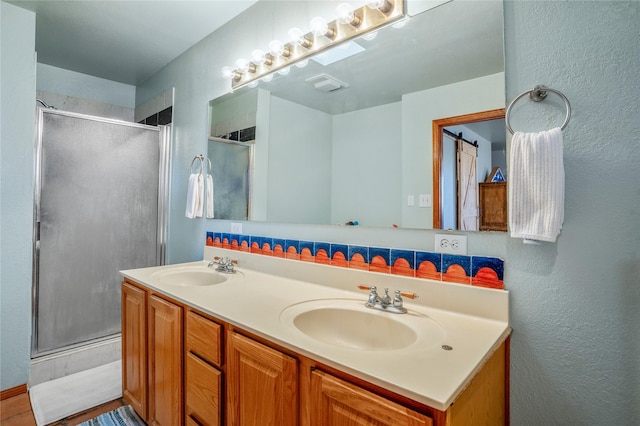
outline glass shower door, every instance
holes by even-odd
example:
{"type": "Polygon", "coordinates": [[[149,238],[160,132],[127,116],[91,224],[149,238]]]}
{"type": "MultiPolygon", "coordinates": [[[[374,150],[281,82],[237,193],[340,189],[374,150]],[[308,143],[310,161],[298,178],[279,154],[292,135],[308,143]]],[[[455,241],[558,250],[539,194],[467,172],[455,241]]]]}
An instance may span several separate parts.
{"type": "Polygon", "coordinates": [[[166,151],[158,128],[51,110],[40,110],[36,152],[36,206],[34,230],[34,328],[32,356],[43,355],[96,339],[119,333],[121,328],[120,270],[162,264],[162,224],[158,219],[162,214],[163,197],[159,190],[166,173],[160,166],[166,151]]]}

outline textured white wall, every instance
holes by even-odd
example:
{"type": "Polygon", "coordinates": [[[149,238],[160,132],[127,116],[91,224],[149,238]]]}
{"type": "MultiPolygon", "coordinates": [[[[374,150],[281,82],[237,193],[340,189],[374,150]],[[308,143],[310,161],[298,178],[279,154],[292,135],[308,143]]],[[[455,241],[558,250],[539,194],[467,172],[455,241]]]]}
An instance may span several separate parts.
{"type": "MultiPolygon", "coordinates": [[[[568,97],[573,109],[573,116],[564,133],[564,160],[566,176],[565,223],[557,243],[538,246],[523,245],[519,240],[508,240],[505,282],[511,293],[511,321],[514,329],[511,352],[511,424],[519,425],[640,425],[640,161],[639,52],[640,40],[640,1],[593,2],[573,1],[564,2],[510,1],[505,3],[505,19],[507,99],[512,99],[526,89],[540,83],[559,90],[568,97]]],[[[524,131],[540,131],[560,124],[564,116],[563,103],[556,98],[540,104],[525,102],[513,115],[512,128],[524,131]]]]}
{"type": "Polygon", "coordinates": [[[2,1],[0,7],[1,85],[0,113],[1,165],[0,193],[1,205],[0,236],[0,387],[2,391],[28,382],[31,339],[31,294],[33,183],[33,150],[35,111],[35,14],[2,1]]]}

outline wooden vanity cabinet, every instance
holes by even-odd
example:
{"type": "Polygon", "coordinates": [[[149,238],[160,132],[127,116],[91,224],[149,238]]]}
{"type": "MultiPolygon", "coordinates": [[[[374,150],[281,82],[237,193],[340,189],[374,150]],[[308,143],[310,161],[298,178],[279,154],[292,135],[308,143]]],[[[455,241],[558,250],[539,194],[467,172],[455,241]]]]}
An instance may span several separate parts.
{"type": "Polygon", "coordinates": [[[484,182],[479,184],[479,199],[480,215],[479,230],[507,231],[508,225],[507,186],[507,182],[484,182]]]}
{"type": "Polygon", "coordinates": [[[321,371],[316,370],[311,372],[311,383],[310,398],[312,402],[310,410],[310,426],[323,426],[329,424],[333,426],[366,425],[395,426],[432,426],[433,422],[431,418],[368,391],[362,388],[321,371]]]}
{"type": "Polygon", "coordinates": [[[176,426],[182,425],[182,368],[183,364],[182,351],[182,332],[183,316],[181,307],[164,299],[152,294],[149,298],[148,335],[149,340],[148,353],[149,385],[149,403],[148,424],[153,425],[176,426]]]}
{"type": "Polygon", "coordinates": [[[143,420],[147,422],[147,326],[146,291],[123,281],[122,288],[122,365],[123,397],[134,409],[143,420]]]}
{"type": "Polygon", "coordinates": [[[229,332],[227,338],[227,426],[261,426],[265,425],[290,426],[298,426],[298,363],[296,359],[270,347],[235,332],[229,332]]]}
{"type": "Polygon", "coordinates": [[[185,424],[195,424],[205,426],[218,426],[222,424],[223,379],[222,364],[223,327],[219,324],[190,308],[186,308],[185,317],[185,373],[184,377],[185,395],[185,424]]]}
{"type": "Polygon", "coordinates": [[[446,411],[437,410],[325,365],[186,306],[158,295],[126,279],[122,286],[123,338],[123,397],[148,424],[162,425],[293,426],[409,425],[414,426],[495,426],[508,425],[509,339],[502,343],[478,370],[472,380],[446,411]]]}
{"type": "Polygon", "coordinates": [[[123,399],[131,405],[147,424],[151,425],[182,426],[182,390],[183,352],[182,332],[183,316],[182,307],[156,295],[152,294],[125,279],[122,286],[122,321],[123,399]]]}

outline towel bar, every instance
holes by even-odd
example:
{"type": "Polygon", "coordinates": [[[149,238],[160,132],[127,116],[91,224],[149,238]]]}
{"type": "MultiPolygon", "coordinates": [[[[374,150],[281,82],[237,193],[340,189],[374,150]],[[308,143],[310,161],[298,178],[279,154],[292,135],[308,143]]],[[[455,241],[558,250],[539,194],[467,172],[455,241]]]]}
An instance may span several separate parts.
{"type": "Polygon", "coordinates": [[[511,134],[515,134],[509,123],[509,116],[512,108],[515,103],[524,96],[528,94],[531,100],[535,102],[543,101],[546,97],[548,91],[555,93],[563,99],[567,111],[564,122],[561,126],[561,130],[564,130],[570,120],[571,114],[571,107],[567,98],[564,94],[557,90],[546,87],[542,85],[538,85],[531,89],[523,92],[516,97],[508,106],[505,115],[505,123],[507,128],[511,134]]]}

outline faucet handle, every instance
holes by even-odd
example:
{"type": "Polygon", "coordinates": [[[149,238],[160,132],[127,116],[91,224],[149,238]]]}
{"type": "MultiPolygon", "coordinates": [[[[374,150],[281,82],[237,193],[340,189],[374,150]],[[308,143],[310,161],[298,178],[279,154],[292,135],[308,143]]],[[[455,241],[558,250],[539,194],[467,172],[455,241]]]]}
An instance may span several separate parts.
{"type": "Polygon", "coordinates": [[[400,295],[407,298],[412,299],[416,299],[419,297],[418,294],[417,294],[413,292],[407,292],[397,291],[395,292],[400,292],[400,295]]]}

